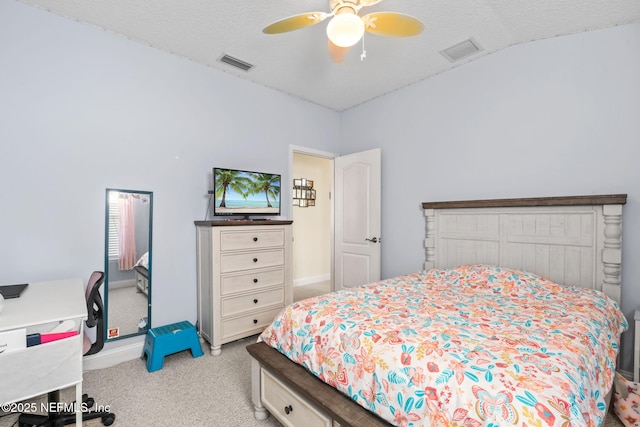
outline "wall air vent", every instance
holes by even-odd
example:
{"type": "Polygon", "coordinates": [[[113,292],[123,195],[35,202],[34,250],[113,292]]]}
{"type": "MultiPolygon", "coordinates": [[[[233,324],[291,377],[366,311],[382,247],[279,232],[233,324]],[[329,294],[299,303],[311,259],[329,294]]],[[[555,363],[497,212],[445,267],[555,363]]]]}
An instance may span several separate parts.
{"type": "Polygon", "coordinates": [[[444,56],[451,62],[456,62],[460,60],[483,50],[480,46],[475,40],[471,39],[466,40],[439,52],[444,56]]]}
{"type": "Polygon", "coordinates": [[[224,54],[219,60],[219,61],[240,69],[244,71],[249,71],[252,67],[253,69],[253,65],[239,59],[238,59],[226,54],[224,54]]]}

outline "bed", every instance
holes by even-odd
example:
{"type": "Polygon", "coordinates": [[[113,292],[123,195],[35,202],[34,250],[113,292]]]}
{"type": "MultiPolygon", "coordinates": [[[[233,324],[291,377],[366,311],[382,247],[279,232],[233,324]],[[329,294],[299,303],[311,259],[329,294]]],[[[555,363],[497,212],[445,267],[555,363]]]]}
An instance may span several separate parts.
{"type": "Polygon", "coordinates": [[[267,410],[286,425],[364,426],[375,425],[435,425],[468,426],[495,425],[597,426],[604,424],[621,334],[628,324],[619,309],[620,291],[622,208],[626,195],[545,198],[423,203],[426,220],[425,270],[419,272],[298,302],[288,306],[248,349],[252,359],[253,400],[256,418],[266,418],[267,410]]]}

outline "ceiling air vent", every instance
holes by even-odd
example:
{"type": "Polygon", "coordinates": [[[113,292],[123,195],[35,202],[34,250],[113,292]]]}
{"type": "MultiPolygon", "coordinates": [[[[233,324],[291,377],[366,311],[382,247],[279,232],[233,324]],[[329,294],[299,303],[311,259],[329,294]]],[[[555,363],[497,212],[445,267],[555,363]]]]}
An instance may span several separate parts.
{"type": "Polygon", "coordinates": [[[240,69],[244,71],[247,71],[254,67],[253,66],[253,65],[239,59],[233,57],[229,55],[225,54],[219,60],[219,61],[240,69]]]}
{"type": "Polygon", "coordinates": [[[481,51],[482,49],[476,41],[472,39],[469,39],[448,48],[440,52],[444,56],[451,62],[455,62],[474,54],[481,51]]]}

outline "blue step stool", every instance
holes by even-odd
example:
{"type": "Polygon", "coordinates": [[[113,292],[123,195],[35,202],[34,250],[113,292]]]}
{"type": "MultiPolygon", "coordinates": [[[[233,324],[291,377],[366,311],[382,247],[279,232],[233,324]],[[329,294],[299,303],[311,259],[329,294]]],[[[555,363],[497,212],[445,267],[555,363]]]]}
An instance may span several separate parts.
{"type": "Polygon", "coordinates": [[[162,369],[165,356],[185,350],[190,349],[193,357],[201,357],[203,353],[195,327],[188,321],[184,321],[168,325],[150,329],[147,333],[143,350],[142,359],[146,353],[147,358],[146,367],[149,372],[153,372],[162,369]]]}

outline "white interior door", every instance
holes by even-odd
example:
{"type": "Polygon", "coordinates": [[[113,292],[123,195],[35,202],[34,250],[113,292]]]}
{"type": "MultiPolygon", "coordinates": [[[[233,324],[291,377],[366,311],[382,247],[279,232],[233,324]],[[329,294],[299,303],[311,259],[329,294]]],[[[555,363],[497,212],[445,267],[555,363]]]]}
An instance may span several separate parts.
{"type": "Polygon", "coordinates": [[[381,149],[375,149],[335,158],[335,226],[334,277],[335,289],[353,287],[380,280],[381,204],[381,149]]]}

